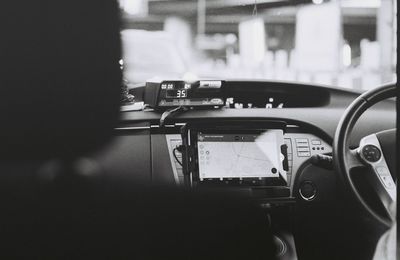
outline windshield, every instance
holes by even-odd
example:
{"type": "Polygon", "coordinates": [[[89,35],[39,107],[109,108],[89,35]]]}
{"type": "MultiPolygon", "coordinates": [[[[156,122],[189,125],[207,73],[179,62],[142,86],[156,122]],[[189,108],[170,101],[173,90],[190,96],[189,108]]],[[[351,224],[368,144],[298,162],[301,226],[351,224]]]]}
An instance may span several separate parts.
{"type": "Polygon", "coordinates": [[[396,82],[396,29],[396,0],[315,0],[311,1],[281,0],[119,0],[122,16],[122,25],[123,61],[124,77],[130,84],[141,83],[153,78],[194,80],[199,78],[276,80],[318,84],[363,90],[367,90],[388,82],[396,82]]]}

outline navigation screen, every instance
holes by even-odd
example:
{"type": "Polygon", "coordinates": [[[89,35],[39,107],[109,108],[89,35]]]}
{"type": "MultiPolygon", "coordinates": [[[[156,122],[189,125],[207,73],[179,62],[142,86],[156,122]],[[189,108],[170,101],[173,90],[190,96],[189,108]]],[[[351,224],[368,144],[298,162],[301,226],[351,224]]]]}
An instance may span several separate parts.
{"type": "Polygon", "coordinates": [[[282,164],[284,157],[281,153],[281,147],[284,143],[283,134],[283,130],[267,130],[259,134],[205,134],[200,132],[197,137],[198,145],[199,177],[201,181],[205,179],[244,178],[266,178],[282,176],[286,181],[286,173],[283,169],[282,164]]]}

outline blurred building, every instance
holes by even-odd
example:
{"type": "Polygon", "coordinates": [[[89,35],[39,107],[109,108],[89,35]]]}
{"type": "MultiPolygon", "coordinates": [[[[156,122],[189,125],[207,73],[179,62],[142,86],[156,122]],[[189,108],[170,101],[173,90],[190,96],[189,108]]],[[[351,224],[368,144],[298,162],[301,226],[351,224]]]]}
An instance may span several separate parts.
{"type": "Polygon", "coordinates": [[[293,0],[287,1],[233,0],[119,0],[123,16],[123,31],[125,76],[131,83],[142,82],[151,77],[196,78],[244,78],[282,80],[307,82],[359,89],[369,89],[384,83],[396,80],[396,4],[396,0],[321,0],[305,1],[293,0]]]}

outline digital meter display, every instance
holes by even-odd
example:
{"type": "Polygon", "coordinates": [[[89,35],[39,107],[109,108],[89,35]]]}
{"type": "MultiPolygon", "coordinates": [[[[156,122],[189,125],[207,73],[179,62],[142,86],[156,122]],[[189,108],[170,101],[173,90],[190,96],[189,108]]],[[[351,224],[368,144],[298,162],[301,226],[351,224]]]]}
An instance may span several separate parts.
{"type": "Polygon", "coordinates": [[[217,80],[201,80],[192,82],[188,82],[180,80],[169,80],[167,81],[147,81],[144,99],[146,104],[150,107],[157,109],[165,109],[179,106],[196,107],[222,107],[225,103],[225,98],[223,94],[223,81],[217,80]]]}
{"type": "Polygon", "coordinates": [[[187,98],[188,96],[188,90],[186,89],[174,89],[172,90],[167,90],[166,93],[166,97],[169,98],[187,98]]]}

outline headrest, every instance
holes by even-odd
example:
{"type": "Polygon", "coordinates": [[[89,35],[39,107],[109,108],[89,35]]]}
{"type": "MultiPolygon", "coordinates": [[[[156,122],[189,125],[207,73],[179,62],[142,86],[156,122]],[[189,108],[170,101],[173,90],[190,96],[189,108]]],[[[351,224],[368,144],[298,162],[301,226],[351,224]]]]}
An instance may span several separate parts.
{"type": "Polygon", "coordinates": [[[83,1],[57,0],[34,1],[30,0],[0,2],[0,159],[29,159],[59,157],[74,157],[102,145],[111,135],[118,118],[120,85],[122,77],[119,62],[121,56],[118,5],[114,0],[87,0],[83,1]]]}

